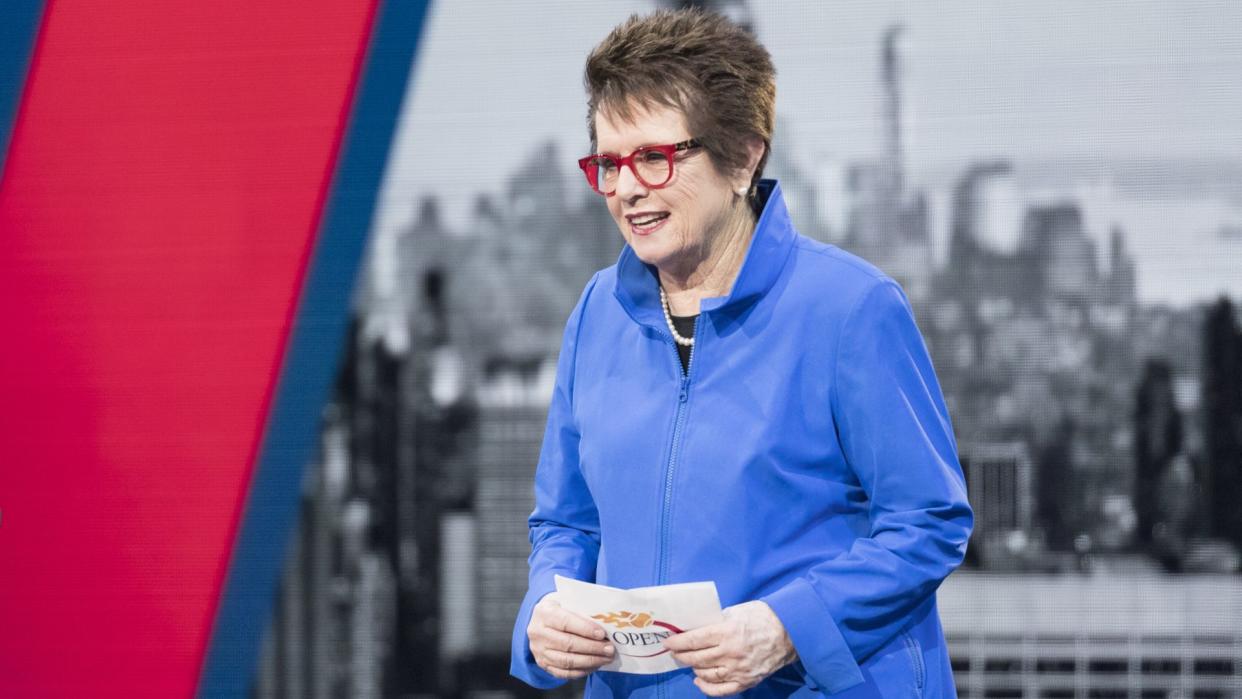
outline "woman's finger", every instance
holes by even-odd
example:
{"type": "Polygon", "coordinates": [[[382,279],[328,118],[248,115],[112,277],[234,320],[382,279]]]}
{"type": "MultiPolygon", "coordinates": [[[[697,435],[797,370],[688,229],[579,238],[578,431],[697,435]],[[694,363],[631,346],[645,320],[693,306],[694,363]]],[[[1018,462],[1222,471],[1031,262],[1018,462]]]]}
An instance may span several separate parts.
{"type": "Polygon", "coordinates": [[[610,658],[615,651],[610,643],[603,641],[598,641],[567,633],[545,626],[538,635],[538,639],[543,647],[573,654],[582,654],[610,658]]]}
{"type": "MultiPolygon", "coordinates": [[[[575,654],[598,656],[611,659],[615,652],[614,646],[606,641],[597,641],[570,634],[560,634],[564,652],[575,654]]],[[[556,648],[561,649],[562,645],[557,645],[556,648]]]]}
{"type": "Polygon", "coordinates": [[[559,607],[550,607],[545,611],[548,618],[547,624],[553,628],[563,632],[573,634],[587,639],[604,640],[605,636],[604,630],[598,625],[583,617],[559,607]]]}
{"type": "Polygon", "coordinates": [[[595,670],[607,663],[609,659],[598,656],[568,653],[552,649],[544,649],[544,655],[551,666],[566,670],[595,670]]]}
{"type": "Polygon", "coordinates": [[[694,672],[696,676],[711,684],[721,684],[729,681],[729,670],[723,666],[717,665],[715,666],[694,667],[694,672]]]}
{"type": "Polygon", "coordinates": [[[673,657],[679,662],[696,669],[703,668],[712,668],[721,665],[727,653],[722,646],[715,646],[706,649],[677,652],[673,652],[673,657]]]}
{"type": "Polygon", "coordinates": [[[590,674],[588,671],[578,670],[568,670],[546,665],[541,663],[541,667],[557,678],[570,680],[582,678],[590,674]]]}
{"type": "Polygon", "coordinates": [[[740,683],[733,681],[718,683],[711,682],[700,676],[694,678],[694,684],[705,694],[709,696],[728,696],[741,693],[745,688],[740,683]]]}

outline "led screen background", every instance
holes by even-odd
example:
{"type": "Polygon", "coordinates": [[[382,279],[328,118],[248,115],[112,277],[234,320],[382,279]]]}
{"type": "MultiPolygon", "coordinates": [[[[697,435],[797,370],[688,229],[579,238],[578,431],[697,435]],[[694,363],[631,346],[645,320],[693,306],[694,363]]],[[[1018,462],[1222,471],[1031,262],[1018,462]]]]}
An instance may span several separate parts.
{"type": "MultiPolygon", "coordinates": [[[[1231,621],[1242,612],[1233,498],[1242,456],[1225,425],[1238,410],[1238,299],[1242,292],[1242,138],[1238,9],[1226,3],[1008,2],[719,2],[710,4],[749,24],[772,52],[778,69],[777,131],[768,173],[780,179],[800,232],[864,255],[899,279],[910,296],[948,398],[978,521],[968,563],[939,592],[960,692],[973,696],[1191,696],[1228,696],[1239,688],[1239,637],[1231,621]]],[[[304,492],[304,518],[260,675],[259,694],[288,697],[288,690],[477,695],[525,691],[506,676],[509,631],[525,586],[526,518],[532,507],[531,484],[563,321],[590,274],[616,260],[621,235],[573,162],[588,149],[581,75],[585,54],[615,23],[659,4],[440,4],[433,9],[385,177],[365,275],[358,283],[349,348],[321,434],[321,453],[304,492]],[[330,606],[319,590],[349,589],[330,606]]]]}
{"type": "MultiPolygon", "coordinates": [[[[573,164],[587,147],[581,73],[585,53],[625,16],[676,3],[491,2],[432,2],[422,25],[421,3],[167,4],[13,3],[0,10],[7,53],[0,53],[0,137],[12,130],[0,183],[0,311],[11,321],[0,348],[0,557],[0,695],[180,695],[331,696],[498,696],[531,694],[506,676],[508,633],[525,584],[525,520],[561,327],[584,282],[620,252],[620,234],[573,164]]],[[[960,693],[971,696],[1242,696],[1239,482],[1242,470],[1242,119],[1242,9],[1229,1],[765,2],[703,2],[750,25],[778,65],[778,124],[768,175],[780,178],[800,232],[871,258],[906,287],[946,392],[978,521],[967,564],[938,593],[960,693]]]]}

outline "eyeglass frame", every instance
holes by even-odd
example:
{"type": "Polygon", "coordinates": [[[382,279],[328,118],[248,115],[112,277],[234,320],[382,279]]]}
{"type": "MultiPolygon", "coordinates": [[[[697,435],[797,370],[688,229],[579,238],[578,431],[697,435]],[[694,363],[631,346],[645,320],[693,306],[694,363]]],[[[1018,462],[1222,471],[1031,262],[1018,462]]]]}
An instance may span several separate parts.
{"type": "Polygon", "coordinates": [[[606,197],[615,195],[615,188],[609,192],[602,191],[598,182],[598,173],[593,179],[591,171],[599,166],[591,162],[600,158],[609,158],[617,164],[618,174],[623,166],[629,166],[637,181],[649,189],[660,189],[668,186],[675,173],[675,154],[703,146],[697,139],[692,138],[674,144],[652,145],[639,147],[625,157],[608,153],[594,153],[579,159],[578,163],[593,191],[606,197]],[[647,182],[639,173],[634,164],[634,158],[640,154],[653,151],[663,153],[668,160],[669,166],[669,177],[659,185],[647,182]]]}

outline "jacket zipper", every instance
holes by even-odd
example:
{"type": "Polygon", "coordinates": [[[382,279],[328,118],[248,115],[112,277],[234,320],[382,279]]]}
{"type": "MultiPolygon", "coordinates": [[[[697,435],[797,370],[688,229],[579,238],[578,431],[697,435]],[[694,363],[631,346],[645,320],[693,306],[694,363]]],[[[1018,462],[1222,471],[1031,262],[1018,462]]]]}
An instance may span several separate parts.
{"type": "Polygon", "coordinates": [[[909,631],[902,631],[902,637],[910,657],[915,677],[915,681],[916,687],[921,694],[924,687],[926,670],[924,664],[920,644],[913,637],[909,631]]]}
{"type": "MultiPolygon", "coordinates": [[[[674,338],[670,335],[665,335],[672,347],[676,370],[679,375],[679,386],[678,401],[671,447],[666,465],[664,489],[661,514],[659,561],[657,579],[657,584],[664,585],[667,581],[670,551],[669,540],[673,485],[680,445],[682,431],[684,426],[691,373],[695,367],[693,360],[699,339],[699,321],[701,314],[695,319],[694,332],[695,342],[690,349],[685,372],[681,370],[680,356],[674,338]]],[[[666,683],[662,679],[657,686],[657,695],[662,698],[666,696],[666,683]]]]}

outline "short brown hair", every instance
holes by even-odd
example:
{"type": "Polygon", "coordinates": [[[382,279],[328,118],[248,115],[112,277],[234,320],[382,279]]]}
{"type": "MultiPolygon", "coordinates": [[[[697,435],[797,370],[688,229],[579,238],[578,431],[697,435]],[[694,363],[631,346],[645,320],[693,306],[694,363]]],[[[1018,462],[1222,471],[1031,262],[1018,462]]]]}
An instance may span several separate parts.
{"type": "Polygon", "coordinates": [[[775,68],[768,51],[746,30],[721,15],[696,8],[677,10],[660,10],[645,16],[634,15],[615,28],[587,57],[584,80],[588,95],[588,128],[593,149],[597,142],[594,118],[601,108],[626,120],[633,119],[632,105],[650,108],[657,105],[678,109],[684,114],[692,136],[704,146],[716,168],[725,172],[741,170],[747,162],[746,137],[759,137],[766,146],[752,180],[752,190],[768,158],[774,126],[775,98],[775,68]]]}

